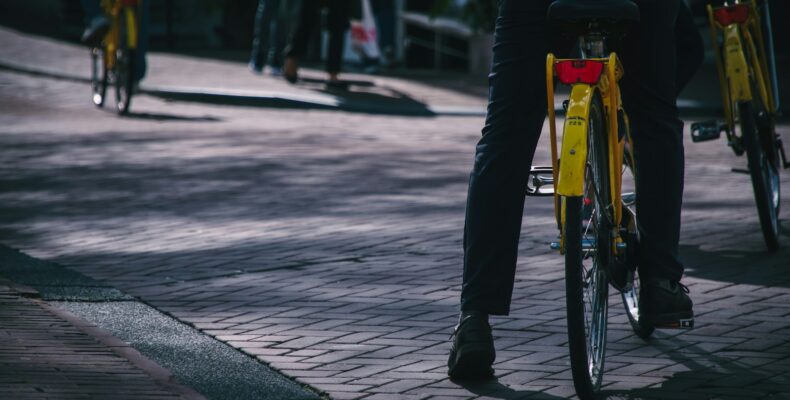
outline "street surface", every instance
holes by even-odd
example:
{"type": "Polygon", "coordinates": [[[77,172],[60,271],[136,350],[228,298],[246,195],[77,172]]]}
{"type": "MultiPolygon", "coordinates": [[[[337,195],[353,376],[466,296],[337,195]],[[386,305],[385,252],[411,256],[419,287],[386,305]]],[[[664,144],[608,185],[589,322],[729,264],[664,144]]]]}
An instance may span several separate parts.
{"type": "MultiPolygon", "coordinates": [[[[55,262],[117,288],[336,399],[559,399],[573,396],[566,342],[562,258],[547,245],[557,236],[550,199],[526,200],[516,284],[511,316],[493,318],[497,352],[496,382],[472,384],[448,381],[445,366],[451,331],[457,319],[462,254],[461,243],[467,179],[483,120],[480,116],[397,116],[322,110],[251,107],[172,102],[141,94],[132,101],[132,115],[125,118],[91,106],[89,85],[0,69],[0,241],[33,256],[55,262]]],[[[660,331],[647,343],[631,333],[617,297],[612,295],[604,391],[611,399],[790,399],[790,199],[782,199],[782,250],[771,254],[765,251],[748,176],[730,171],[746,165],[721,141],[687,144],[686,184],[681,245],[696,316],[696,327],[688,332],[660,331]]],[[[292,88],[270,78],[250,75],[244,65],[152,54],[149,85],[222,87],[224,80],[233,88],[310,92],[310,87],[292,88]]],[[[52,70],[61,62],[67,72],[87,77],[87,53],[79,47],[0,30],[0,61],[52,70]],[[37,49],[49,49],[58,56],[44,60],[37,49]]],[[[483,106],[486,100],[423,83],[377,78],[372,87],[394,89],[424,104],[483,106]]],[[[549,156],[545,136],[535,164],[545,164],[549,156]]],[[[784,170],[781,185],[790,189],[790,170],[784,170]]],[[[790,124],[778,128],[790,142],[790,124]]]]}

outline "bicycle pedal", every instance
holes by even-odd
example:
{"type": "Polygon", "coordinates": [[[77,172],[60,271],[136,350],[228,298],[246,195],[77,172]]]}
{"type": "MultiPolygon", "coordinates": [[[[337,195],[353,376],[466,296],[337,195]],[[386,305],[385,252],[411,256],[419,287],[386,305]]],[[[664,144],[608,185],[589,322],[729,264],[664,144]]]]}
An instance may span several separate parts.
{"type": "Polygon", "coordinates": [[[726,129],[725,125],[715,120],[708,121],[704,121],[691,124],[691,136],[693,143],[719,139],[722,131],[726,129]]]}
{"type": "Polygon", "coordinates": [[[623,205],[627,207],[634,206],[636,202],[636,193],[634,192],[626,192],[621,195],[623,205]]]}
{"type": "Polygon", "coordinates": [[[528,177],[526,192],[526,196],[541,197],[554,196],[554,187],[553,168],[549,166],[533,166],[530,170],[528,177]]]}
{"type": "Polygon", "coordinates": [[[743,145],[743,139],[739,137],[732,135],[731,134],[728,144],[732,149],[737,156],[741,156],[745,153],[745,149],[743,145]]]}
{"type": "Polygon", "coordinates": [[[780,136],[778,134],[777,137],[777,145],[781,159],[783,168],[786,169],[790,169],[790,163],[787,158],[783,142],[780,136]]]}
{"type": "Polygon", "coordinates": [[[654,324],[653,327],[657,329],[692,329],[694,326],[694,319],[692,318],[690,319],[682,319],[675,321],[667,323],[661,324],[654,324]]]}
{"type": "Polygon", "coordinates": [[[749,169],[745,168],[733,168],[732,167],[731,172],[745,174],[750,174],[750,173],[749,169]]]}

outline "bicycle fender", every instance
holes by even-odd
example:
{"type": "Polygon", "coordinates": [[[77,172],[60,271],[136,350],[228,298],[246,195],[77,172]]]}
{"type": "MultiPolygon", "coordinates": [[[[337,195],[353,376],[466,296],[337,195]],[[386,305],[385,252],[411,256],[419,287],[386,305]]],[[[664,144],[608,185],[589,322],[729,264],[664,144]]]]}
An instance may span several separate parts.
{"type": "Polygon", "coordinates": [[[127,35],[127,44],[128,48],[133,49],[137,48],[138,41],[137,24],[135,12],[132,7],[125,7],[124,10],[124,16],[122,16],[126,19],[127,35]]]}
{"type": "Polygon", "coordinates": [[[583,84],[576,84],[572,86],[565,119],[560,158],[559,173],[556,192],[562,196],[582,196],[584,192],[584,180],[588,146],[588,120],[592,97],[595,89],[591,85],[583,84]]]}
{"type": "Polygon", "coordinates": [[[726,74],[729,85],[731,101],[735,102],[752,100],[752,94],[749,77],[749,67],[745,57],[743,44],[739,32],[740,27],[735,23],[724,28],[724,63],[726,67],[726,74]]]}

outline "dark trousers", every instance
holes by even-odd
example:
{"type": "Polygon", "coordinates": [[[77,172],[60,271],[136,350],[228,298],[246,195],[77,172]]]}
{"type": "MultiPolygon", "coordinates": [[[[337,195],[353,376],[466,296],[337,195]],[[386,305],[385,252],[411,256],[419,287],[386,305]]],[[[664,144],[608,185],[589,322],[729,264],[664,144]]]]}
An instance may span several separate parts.
{"type": "Polygon", "coordinates": [[[286,39],[287,34],[283,22],[279,17],[280,7],[280,0],[259,0],[254,22],[254,33],[250,63],[257,69],[262,69],[267,62],[274,67],[282,67],[282,54],[286,39]]]}
{"type": "MultiPolygon", "coordinates": [[[[476,310],[495,315],[508,315],[513,288],[519,235],[521,227],[527,177],[546,115],[545,59],[548,51],[567,56],[572,43],[549,31],[545,15],[551,0],[501,0],[496,26],[487,115],[482,137],[477,144],[473,170],[470,175],[464,236],[464,271],[461,301],[462,311],[476,310]]],[[[684,269],[678,258],[678,247],[684,174],[683,123],[678,117],[677,96],[701,64],[703,53],[701,38],[693,25],[690,12],[682,0],[637,0],[642,20],[617,47],[626,72],[621,85],[624,103],[630,118],[637,169],[637,212],[641,241],[637,252],[640,275],[680,280],[684,269]]]]}
{"type": "Polygon", "coordinates": [[[326,67],[327,72],[332,73],[341,72],[342,58],[345,40],[345,33],[349,26],[350,0],[331,0],[327,1],[317,0],[303,0],[298,21],[286,51],[288,57],[302,58],[306,52],[308,44],[313,32],[320,24],[320,16],[321,10],[324,5],[328,8],[327,23],[329,34],[329,40],[328,55],[326,67]]]}

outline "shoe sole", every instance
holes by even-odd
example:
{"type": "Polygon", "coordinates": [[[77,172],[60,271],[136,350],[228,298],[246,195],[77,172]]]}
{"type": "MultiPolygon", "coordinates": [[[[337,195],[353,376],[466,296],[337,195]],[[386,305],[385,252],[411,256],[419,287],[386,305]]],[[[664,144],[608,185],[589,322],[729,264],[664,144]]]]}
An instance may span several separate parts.
{"type": "Polygon", "coordinates": [[[472,343],[461,347],[455,354],[451,354],[451,361],[448,370],[448,374],[452,379],[467,380],[480,380],[490,378],[494,376],[494,371],[491,366],[495,359],[495,354],[490,345],[483,343],[472,343]]]}
{"type": "Polygon", "coordinates": [[[673,313],[653,315],[644,315],[643,317],[646,322],[655,328],[660,329],[690,329],[694,327],[694,320],[692,312],[681,312],[677,313],[673,313]]]}

